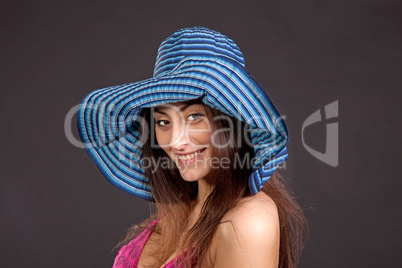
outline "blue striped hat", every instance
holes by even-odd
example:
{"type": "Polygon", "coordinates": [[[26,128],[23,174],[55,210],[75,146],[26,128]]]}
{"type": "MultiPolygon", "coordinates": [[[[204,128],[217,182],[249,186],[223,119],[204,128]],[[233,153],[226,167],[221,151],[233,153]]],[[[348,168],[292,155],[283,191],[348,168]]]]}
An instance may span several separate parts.
{"type": "Polygon", "coordinates": [[[77,114],[79,134],[86,150],[103,175],[113,184],[129,193],[147,200],[153,200],[150,187],[141,164],[142,156],[142,148],[140,130],[141,126],[135,123],[142,107],[152,107],[166,103],[186,101],[201,97],[202,103],[248,123],[255,156],[253,171],[249,178],[250,192],[256,195],[281,163],[287,159],[288,155],[286,146],[289,138],[286,124],[263,88],[245,68],[245,62],[241,51],[233,41],[221,33],[202,27],[193,27],[179,30],[163,41],[159,47],[153,77],[145,80],[96,90],[85,97],[80,106],[77,114]]]}

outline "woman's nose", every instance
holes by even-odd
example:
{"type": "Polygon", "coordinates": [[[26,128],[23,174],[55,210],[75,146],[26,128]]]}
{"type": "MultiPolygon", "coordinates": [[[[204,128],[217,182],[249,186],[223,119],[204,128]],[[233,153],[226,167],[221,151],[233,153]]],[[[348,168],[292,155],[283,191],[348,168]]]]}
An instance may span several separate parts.
{"type": "Polygon", "coordinates": [[[169,145],[170,145],[170,147],[177,150],[188,144],[186,132],[186,125],[184,124],[174,124],[172,127],[171,137],[169,145]]]}

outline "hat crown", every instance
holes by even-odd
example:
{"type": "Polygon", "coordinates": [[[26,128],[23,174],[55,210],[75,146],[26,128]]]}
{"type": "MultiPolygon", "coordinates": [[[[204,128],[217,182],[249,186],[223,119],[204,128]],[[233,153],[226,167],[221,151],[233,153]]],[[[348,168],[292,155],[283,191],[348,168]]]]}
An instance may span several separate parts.
{"type": "Polygon", "coordinates": [[[192,27],[190,28],[184,28],[177,31],[162,42],[159,47],[154,70],[154,77],[162,75],[174,69],[184,57],[193,56],[221,56],[229,58],[237,62],[245,68],[245,63],[243,55],[239,48],[233,40],[218,32],[205,27],[192,27]]]}

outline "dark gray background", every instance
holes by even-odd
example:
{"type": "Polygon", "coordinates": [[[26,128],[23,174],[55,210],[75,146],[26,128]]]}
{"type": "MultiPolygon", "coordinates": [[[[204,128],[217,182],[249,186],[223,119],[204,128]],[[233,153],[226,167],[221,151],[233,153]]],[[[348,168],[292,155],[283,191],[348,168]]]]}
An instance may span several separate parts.
{"type": "MultiPolygon", "coordinates": [[[[64,121],[68,111],[76,105],[90,92],[98,88],[151,78],[157,49],[161,41],[180,28],[192,26],[205,26],[223,33],[233,39],[244,53],[247,67],[266,89],[280,112],[285,115],[290,134],[289,159],[282,173],[287,176],[308,218],[311,231],[310,237],[302,256],[300,267],[401,267],[401,176],[399,171],[401,156],[400,92],[401,86],[401,2],[381,0],[317,1],[231,1],[70,1],[2,1],[0,6],[1,48],[1,110],[0,261],[0,267],[111,267],[114,256],[110,250],[123,236],[129,226],[146,218],[148,214],[148,204],[114,187],[105,180],[85,152],[69,143],[64,130],[64,121]],[[334,168],[316,159],[302,146],[302,123],[315,111],[339,100],[339,117],[313,125],[305,130],[306,144],[324,153],[326,123],[339,123],[339,166],[334,168]]],[[[72,130],[77,134],[74,121],[72,130]]]]}

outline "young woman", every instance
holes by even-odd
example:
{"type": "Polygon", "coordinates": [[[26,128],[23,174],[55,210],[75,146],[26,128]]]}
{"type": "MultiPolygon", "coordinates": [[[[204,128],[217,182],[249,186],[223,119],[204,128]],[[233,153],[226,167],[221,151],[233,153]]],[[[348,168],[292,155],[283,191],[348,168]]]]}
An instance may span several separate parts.
{"type": "Polygon", "coordinates": [[[125,191],[155,203],[157,212],[141,224],[130,229],[125,239],[116,246],[120,248],[114,263],[115,267],[296,267],[302,244],[302,235],[305,225],[304,216],[276,169],[288,156],[286,146],[288,139],[286,124],[264,90],[245,68],[243,56],[235,43],[224,35],[204,27],[194,27],[179,30],[163,42],[159,49],[153,78],[138,82],[94,91],[85,98],[78,113],[79,132],[87,151],[108,180],[125,191]]]}

